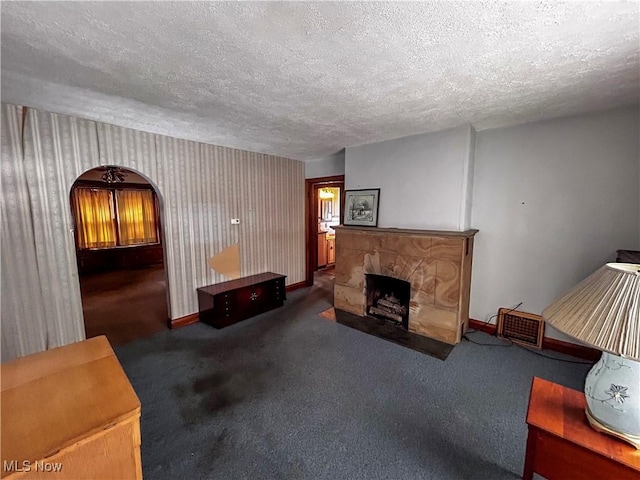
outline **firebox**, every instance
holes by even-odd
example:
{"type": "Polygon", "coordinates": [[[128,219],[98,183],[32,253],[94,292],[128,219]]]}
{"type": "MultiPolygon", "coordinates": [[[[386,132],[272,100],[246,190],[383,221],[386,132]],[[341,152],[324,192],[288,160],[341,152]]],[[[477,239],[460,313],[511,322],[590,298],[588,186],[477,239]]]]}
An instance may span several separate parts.
{"type": "Polygon", "coordinates": [[[372,274],[366,274],[366,315],[374,318],[381,319],[396,326],[398,326],[408,330],[410,295],[411,286],[409,282],[391,277],[387,276],[372,274]]]}

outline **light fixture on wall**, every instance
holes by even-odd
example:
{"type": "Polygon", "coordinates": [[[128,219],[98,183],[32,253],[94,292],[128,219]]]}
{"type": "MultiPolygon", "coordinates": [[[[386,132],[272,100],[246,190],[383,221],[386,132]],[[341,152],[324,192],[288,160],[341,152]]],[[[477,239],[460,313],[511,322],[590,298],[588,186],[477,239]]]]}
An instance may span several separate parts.
{"type": "Polygon", "coordinates": [[[330,189],[326,188],[322,188],[324,189],[321,189],[319,195],[320,199],[330,199],[334,198],[334,194],[333,193],[330,189]]]}
{"type": "Polygon", "coordinates": [[[569,292],[546,308],[542,313],[544,320],[554,327],[566,334],[603,351],[601,359],[593,366],[585,379],[586,415],[592,427],[599,431],[613,435],[626,441],[640,449],[640,265],[627,263],[608,263],[581,282],[569,292]]]}
{"type": "Polygon", "coordinates": [[[101,177],[104,182],[111,183],[121,183],[125,181],[126,174],[120,167],[107,166],[105,172],[101,177]]]}

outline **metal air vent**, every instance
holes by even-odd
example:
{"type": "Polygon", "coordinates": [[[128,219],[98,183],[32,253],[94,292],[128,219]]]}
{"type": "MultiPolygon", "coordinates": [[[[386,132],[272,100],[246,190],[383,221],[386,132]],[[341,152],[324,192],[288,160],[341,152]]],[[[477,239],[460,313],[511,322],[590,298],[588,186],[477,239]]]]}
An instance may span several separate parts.
{"type": "Polygon", "coordinates": [[[507,338],[519,344],[536,348],[541,350],[544,333],[544,321],[541,316],[509,309],[505,308],[500,308],[498,312],[498,328],[497,332],[498,336],[507,338]]]}

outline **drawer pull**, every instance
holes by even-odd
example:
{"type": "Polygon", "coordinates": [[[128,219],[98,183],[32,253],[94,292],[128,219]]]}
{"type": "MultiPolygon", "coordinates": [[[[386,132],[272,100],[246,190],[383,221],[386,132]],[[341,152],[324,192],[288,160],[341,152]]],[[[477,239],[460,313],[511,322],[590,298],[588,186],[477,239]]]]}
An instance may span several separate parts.
{"type": "Polygon", "coordinates": [[[252,292],[250,296],[250,298],[253,302],[254,301],[258,299],[258,294],[256,292],[252,292]]]}

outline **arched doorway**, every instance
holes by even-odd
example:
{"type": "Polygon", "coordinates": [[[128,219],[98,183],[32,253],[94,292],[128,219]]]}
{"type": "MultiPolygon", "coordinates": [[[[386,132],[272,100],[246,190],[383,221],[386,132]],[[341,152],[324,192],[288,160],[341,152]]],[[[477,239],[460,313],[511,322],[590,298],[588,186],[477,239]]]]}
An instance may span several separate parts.
{"type": "Polygon", "coordinates": [[[92,169],[79,176],[72,186],[70,194],[70,206],[74,221],[74,232],[86,338],[105,334],[112,345],[119,345],[168,329],[167,287],[165,271],[160,199],[155,187],[143,176],[132,170],[115,166],[105,166],[92,169]]]}

